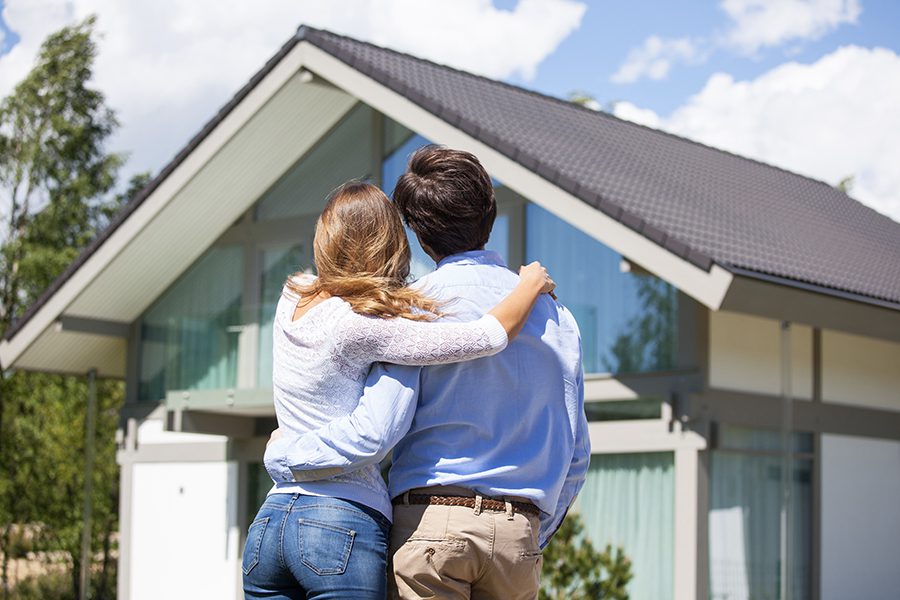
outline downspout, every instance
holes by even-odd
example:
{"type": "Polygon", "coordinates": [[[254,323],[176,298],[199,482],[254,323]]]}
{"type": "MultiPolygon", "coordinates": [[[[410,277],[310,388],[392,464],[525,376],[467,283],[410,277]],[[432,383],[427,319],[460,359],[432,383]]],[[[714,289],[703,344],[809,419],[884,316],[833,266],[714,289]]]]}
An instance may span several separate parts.
{"type": "Polygon", "coordinates": [[[781,361],[781,384],[782,406],[781,433],[781,504],[780,527],[780,600],[790,600],[791,596],[790,584],[792,569],[791,527],[793,519],[791,508],[792,439],[793,421],[793,402],[791,386],[791,322],[782,320],[780,341],[781,361]]]}

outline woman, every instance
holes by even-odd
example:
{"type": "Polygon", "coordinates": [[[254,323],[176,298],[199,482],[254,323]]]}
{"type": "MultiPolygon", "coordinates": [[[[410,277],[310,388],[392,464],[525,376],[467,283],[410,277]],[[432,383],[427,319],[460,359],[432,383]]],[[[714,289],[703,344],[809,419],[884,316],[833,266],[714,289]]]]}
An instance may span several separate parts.
{"type": "MultiPolygon", "coordinates": [[[[394,206],[377,187],[352,181],[334,191],[316,225],[314,252],[318,278],[296,277],[288,281],[277,306],[273,331],[273,391],[279,427],[283,436],[298,436],[333,419],[351,413],[358,402],[371,364],[378,361],[417,365],[449,363],[491,355],[501,351],[520,330],[538,296],[552,290],[554,285],[538,262],[522,268],[520,285],[484,317],[471,323],[429,323],[442,309],[420,292],[405,286],[411,255],[403,225],[394,206]]],[[[329,479],[309,482],[280,482],[272,489],[249,530],[243,560],[245,598],[291,599],[298,598],[384,598],[386,587],[386,559],[391,513],[390,499],[377,466],[373,465],[329,479]]]]}

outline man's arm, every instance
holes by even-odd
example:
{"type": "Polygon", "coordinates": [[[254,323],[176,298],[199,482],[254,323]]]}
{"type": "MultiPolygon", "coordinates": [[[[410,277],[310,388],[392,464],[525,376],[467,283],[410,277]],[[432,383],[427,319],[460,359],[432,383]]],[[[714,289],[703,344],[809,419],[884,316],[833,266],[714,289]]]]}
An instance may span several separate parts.
{"type": "Polygon", "coordinates": [[[379,463],[408,430],[412,422],[418,395],[420,367],[376,363],[371,369],[359,405],[348,415],[333,420],[299,437],[283,435],[273,440],[266,448],[264,463],[273,481],[313,481],[352,471],[367,465],[379,463]]]}
{"type": "Polygon", "coordinates": [[[569,509],[583,486],[590,461],[591,449],[588,424],[584,410],[584,393],[583,370],[579,369],[578,378],[576,382],[575,411],[575,431],[573,456],[554,513],[550,515],[542,514],[539,535],[539,543],[541,550],[545,547],[561,525],[569,509]]]}

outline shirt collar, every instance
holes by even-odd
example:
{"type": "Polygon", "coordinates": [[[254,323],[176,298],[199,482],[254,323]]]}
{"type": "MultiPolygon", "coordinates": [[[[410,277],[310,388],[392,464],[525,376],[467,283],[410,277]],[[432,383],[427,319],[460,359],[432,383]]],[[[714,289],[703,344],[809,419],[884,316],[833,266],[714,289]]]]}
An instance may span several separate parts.
{"type": "Polygon", "coordinates": [[[475,250],[455,254],[445,257],[437,264],[437,268],[450,264],[469,265],[497,265],[506,267],[506,263],[503,259],[497,252],[488,250],[475,250]]]}

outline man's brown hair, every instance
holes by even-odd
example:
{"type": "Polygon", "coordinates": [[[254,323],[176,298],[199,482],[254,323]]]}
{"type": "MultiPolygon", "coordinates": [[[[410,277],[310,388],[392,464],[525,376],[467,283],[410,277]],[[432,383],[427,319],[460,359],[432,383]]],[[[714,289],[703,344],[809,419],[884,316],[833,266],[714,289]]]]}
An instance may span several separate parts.
{"type": "Polygon", "coordinates": [[[407,170],[399,179],[393,193],[393,199],[406,223],[439,258],[466,251],[480,249],[487,243],[496,215],[496,205],[491,178],[476,157],[470,153],[434,145],[429,145],[419,149],[411,156],[407,170]]]}

